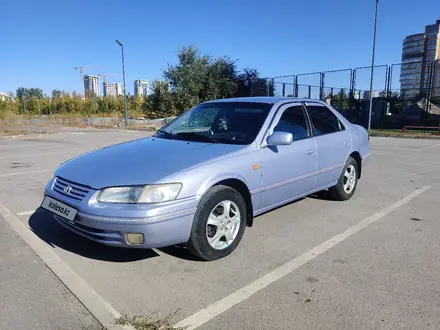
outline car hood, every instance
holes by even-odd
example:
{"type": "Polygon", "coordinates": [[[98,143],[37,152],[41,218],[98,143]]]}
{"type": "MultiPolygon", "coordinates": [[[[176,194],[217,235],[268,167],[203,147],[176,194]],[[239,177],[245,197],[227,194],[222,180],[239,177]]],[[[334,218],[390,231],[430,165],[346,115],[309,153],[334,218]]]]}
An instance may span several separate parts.
{"type": "Polygon", "coordinates": [[[152,183],[164,177],[188,168],[198,166],[222,158],[228,157],[242,150],[247,146],[237,145],[217,144],[171,140],[155,138],[145,138],[107,147],[78,156],[62,164],[57,170],[55,175],[74,182],[86,185],[95,189],[100,189],[112,186],[139,185],[152,183]]]}

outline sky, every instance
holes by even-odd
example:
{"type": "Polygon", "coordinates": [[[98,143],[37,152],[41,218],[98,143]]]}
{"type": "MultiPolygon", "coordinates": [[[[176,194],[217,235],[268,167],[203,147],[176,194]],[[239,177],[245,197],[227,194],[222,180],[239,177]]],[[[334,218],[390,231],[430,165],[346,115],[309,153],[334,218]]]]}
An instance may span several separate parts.
{"type": "MultiPolygon", "coordinates": [[[[237,62],[239,68],[253,68],[258,70],[262,76],[267,77],[371,65],[375,0],[201,0],[127,0],[123,1],[81,0],[2,0],[0,26],[2,32],[0,58],[0,92],[15,91],[18,87],[41,88],[49,95],[53,89],[81,91],[79,72],[73,68],[80,65],[96,67],[85,69],[85,74],[117,74],[117,76],[108,76],[107,81],[122,82],[121,51],[115,40],[119,39],[124,44],[127,91],[133,93],[133,82],[137,79],[161,79],[163,69],[170,63],[176,63],[179,47],[195,44],[202,53],[217,56],[228,56],[237,62]]],[[[440,0],[379,0],[376,64],[390,64],[400,62],[402,42],[406,35],[423,32],[425,25],[432,24],[440,17],[440,0]]],[[[348,87],[349,73],[326,74],[326,85],[338,87],[348,87]]],[[[367,89],[369,74],[368,70],[360,71],[357,87],[367,89]]],[[[384,89],[384,69],[378,69],[374,89],[384,89]]],[[[317,84],[319,79],[316,75],[301,78],[302,83],[317,84]]],[[[393,88],[397,88],[398,80],[394,79],[393,88]]],[[[286,82],[292,78],[283,78],[286,82]]]]}

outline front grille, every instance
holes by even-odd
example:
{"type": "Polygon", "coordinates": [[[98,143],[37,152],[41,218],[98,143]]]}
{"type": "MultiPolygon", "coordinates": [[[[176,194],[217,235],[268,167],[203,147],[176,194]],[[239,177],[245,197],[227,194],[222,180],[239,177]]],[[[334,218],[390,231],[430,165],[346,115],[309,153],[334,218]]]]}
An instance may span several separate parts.
{"type": "Polygon", "coordinates": [[[58,177],[56,177],[54,181],[53,188],[55,191],[65,196],[75,200],[82,201],[84,197],[88,194],[91,189],[90,187],[77,183],[58,177]]]}

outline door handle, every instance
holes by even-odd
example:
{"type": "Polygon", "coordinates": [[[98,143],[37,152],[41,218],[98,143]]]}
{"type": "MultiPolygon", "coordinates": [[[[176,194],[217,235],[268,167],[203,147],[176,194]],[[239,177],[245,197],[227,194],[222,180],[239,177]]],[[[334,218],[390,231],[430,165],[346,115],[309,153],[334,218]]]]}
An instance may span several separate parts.
{"type": "Polygon", "coordinates": [[[312,150],[308,150],[310,151],[307,151],[307,155],[310,155],[308,156],[313,155],[315,154],[315,151],[312,150]]]}
{"type": "Polygon", "coordinates": [[[346,146],[349,146],[351,144],[351,140],[347,140],[344,142],[346,146]]]}

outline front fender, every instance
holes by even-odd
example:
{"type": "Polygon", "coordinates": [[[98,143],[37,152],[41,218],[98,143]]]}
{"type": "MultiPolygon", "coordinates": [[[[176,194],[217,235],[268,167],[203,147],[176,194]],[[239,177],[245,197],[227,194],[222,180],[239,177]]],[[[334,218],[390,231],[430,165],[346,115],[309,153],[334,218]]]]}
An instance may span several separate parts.
{"type": "Polygon", "coordinates": [[[249,183],[244,176],[243,176],[236,172],[227,172],[225,173],[217,174],[211,177],[207,178],[199,188],[197,191],[197,195],[199,196],[203,195],[213,186],[219,183],[220,182],[231,179],[237,179],[241,181],[247,186],[249,191],[249,183]]]}

